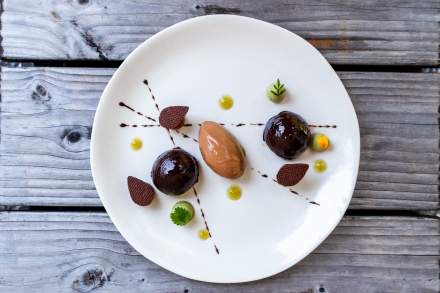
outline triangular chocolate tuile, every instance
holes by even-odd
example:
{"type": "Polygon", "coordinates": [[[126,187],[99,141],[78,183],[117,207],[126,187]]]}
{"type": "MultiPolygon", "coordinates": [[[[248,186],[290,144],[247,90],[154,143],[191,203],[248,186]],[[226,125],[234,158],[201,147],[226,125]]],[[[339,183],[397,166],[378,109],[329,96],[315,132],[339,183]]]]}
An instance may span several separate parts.
{"type": "Polygon", "coordinates": [[[277,174],[277,182],[282,185],[285,186],[293,186],[300,182],[305,175],[310,165],[302,163],[298,163],[296,164],[286,164],[281,167],[277,174]]]}
{"type": "Polygon", "coordinates": [[[149,184],[139,179],[132,176],[128,176],[127,181],[129,192],[132,199],[135,203],[141,206],[146,206],[150,204],[153,200],[154,199],[155,191],[153,187],[149,184]]]}
{"type": "Polygon", "coordinates": [[[170,129],[176,129],[181,128],[184,124],[185,117],[189,109],[189,107],[185,106],[172,106],[165,108],[160,112],[159,121],[160,125],[165,128],[170,129]]]}

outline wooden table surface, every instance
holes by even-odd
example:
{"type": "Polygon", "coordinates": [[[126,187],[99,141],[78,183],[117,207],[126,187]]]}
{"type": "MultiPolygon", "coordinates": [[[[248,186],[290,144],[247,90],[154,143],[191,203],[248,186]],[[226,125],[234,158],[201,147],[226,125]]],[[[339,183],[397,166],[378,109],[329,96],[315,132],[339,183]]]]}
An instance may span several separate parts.
{"type": "Polygon", "coordinates": [[[1,9],[0,200],[0,292],[291,292],[440,292],[439,160],[439,124],[440,78],[439,70],[440,0],[242,0],[126,0],[2,0],[1,9]],[[353,199],[344,219],[332,234],[317,250],[291,269],[264,280],[242,284],[218,285],[188,280],[164,270],[142,257],[124,241],[107,216],[94,188],[89,165],[89,147],[93,116],[102,90],[121,61],[140,43],[165,27],[191,17],[217,13],[239,14],[266,20],[299,34],[319,49],[336,69],[351,97],[359,119],[361,134],[361,158],[359,175],[353,199]]]}

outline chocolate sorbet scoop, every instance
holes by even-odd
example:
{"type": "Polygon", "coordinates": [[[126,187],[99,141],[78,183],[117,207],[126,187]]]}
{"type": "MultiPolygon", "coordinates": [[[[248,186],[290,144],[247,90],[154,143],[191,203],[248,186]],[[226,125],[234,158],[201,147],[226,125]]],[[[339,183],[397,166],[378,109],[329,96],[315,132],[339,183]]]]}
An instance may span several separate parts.
{"type": "Polygon", "coordinates": [[[205,121],[200,128],[199,137],[199,147],[203,158],[209,167],[220,176],[231,179],[235,179],[243,175],[245,168],[245,160],[243,151],[240,145],[232,135],[222,126],[217,123],[210,121],[205,121]]]}

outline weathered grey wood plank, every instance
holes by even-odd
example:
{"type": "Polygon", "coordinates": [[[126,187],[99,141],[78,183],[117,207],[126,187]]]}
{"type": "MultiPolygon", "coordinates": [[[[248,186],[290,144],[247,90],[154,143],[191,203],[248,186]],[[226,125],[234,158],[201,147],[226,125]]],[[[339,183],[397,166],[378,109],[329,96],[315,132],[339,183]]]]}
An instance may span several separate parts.
{"type": "MultiPolygon", "coordinates": [[[[65,68],[3,68],[1,85],[2,89],[0,163],[0,204],[19,205],[101,205],[94,188],[89,167],[89,143],[93,116],[100,94],[115,69],[65,68]]],[[[351,208],[372,209],[397,209],[420,210],[435,209],[439,207],[438,185],[439,153],[438,109],[439,103],[439,74],[378,73],[338,72],[351,96],[359,118],[361,130],[361,160],[359,177],[351,208]]]]}
{"type": "Polygon", "coordinates": [[[95,289],[101,292],[252,292],[317,292],[386,292],[413,293],[438,292],[440,284],[439,277],[439,222],[433,219],[397,217],[346,217],[327,240],[313,253],[294,267],[269,279],[250,283],[230,285],[218,285],[188,280],[166,271],[142,257],[124,241],[107,216],[102,213],[74,213],[2,212],[0,216],[0,291],[12,293],[19,292],[89,292],[95,289]]]}
{"type": "Polygon", "coordinates": [[[42,0],[38,1],[14,0],[3,0],[2,30],[4,56],[9,58],[40,59],[124,59],[138,44],[163,28],[188,18],[207,14],[224,13],[238,14],[262,19],[279,25],[297,33],[311,42],[334,64],[404,64],[437,65],[439,61],[439,36],[440,2],[431,0],[379,1],[353,0],[348,1],[318,0],[307,1],[299,0],[276,1],[270,0],[254,1],[200,0],[124,1],[103,0],[99,1],[42,0]]]}

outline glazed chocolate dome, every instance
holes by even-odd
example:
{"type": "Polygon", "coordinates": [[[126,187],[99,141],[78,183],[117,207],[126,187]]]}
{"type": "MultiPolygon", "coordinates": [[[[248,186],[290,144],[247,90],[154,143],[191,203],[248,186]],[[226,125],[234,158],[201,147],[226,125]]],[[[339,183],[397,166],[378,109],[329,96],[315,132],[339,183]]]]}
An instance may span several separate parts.
{"type": "Polygon", "coordinates": [[[300,116],[292,112],[287,111],[283,111],[268,120],[264,130],[263,139],[271,150],[277,155],[286,159],[294,159],[306,150],[310,142],[311,136],[310,130],[305,120],[300,116]]]}
{"type": "Polygon", "coordinates": [[[179,195],[184,193],[192,187],[198,180],[199,173],[197,160],[190,154],[179,148],[175,148],[161,154],[154,163],[152,168],[151,175],[154,185],[162,192],[169,195],[179,195]]]}

